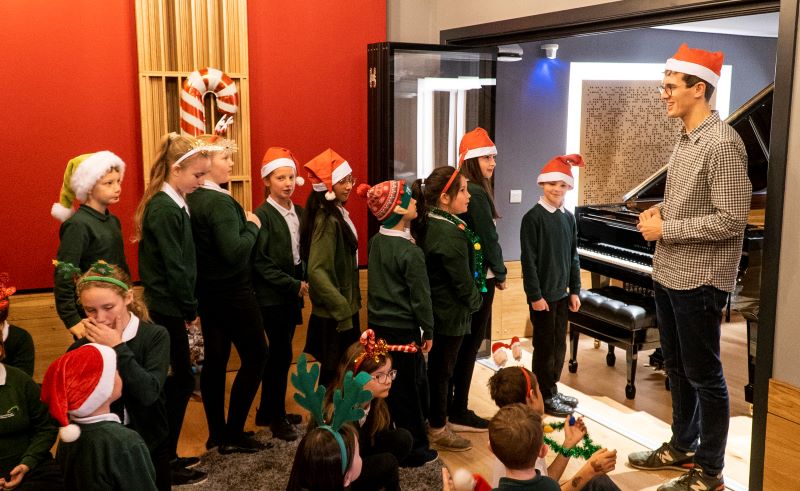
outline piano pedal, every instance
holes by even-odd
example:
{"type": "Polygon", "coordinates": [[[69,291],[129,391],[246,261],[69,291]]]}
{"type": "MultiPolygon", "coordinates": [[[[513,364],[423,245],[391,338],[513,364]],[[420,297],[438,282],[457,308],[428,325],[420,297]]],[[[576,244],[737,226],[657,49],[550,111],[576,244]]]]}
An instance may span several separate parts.
{"type": "Polygon", "coordinates": [[[593,342],[593,345],[594,349],[599,349],[601,344],[602,343],[598,340],[596,338],[593,342]]]}

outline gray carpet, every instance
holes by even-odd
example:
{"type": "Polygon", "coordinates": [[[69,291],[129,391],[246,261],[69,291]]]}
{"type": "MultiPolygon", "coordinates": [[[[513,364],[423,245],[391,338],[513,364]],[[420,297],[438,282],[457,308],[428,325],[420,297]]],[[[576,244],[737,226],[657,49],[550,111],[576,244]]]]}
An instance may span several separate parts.
{"type": "MultiPolygon", "coordinates": [[[[271,434],[268,430],[259,432],[256,436],[260,441],[273,443],[273,447],[254,454],[241,454],[221,455],[215,450],[207,452],[201,457],[202,462],[198,468],[208,472],[208,480],[204,483],[192,486],[179,486],[172,489],[187,491],[224,490],[264,490],[274,491],[285,490],[299,440],[288,442],[271,438],[271,434]]],[[[403,490],[426,491],[442,490],[441,462],[437,460],[422,467],[400,469],[401,486],[403,490]]]]}

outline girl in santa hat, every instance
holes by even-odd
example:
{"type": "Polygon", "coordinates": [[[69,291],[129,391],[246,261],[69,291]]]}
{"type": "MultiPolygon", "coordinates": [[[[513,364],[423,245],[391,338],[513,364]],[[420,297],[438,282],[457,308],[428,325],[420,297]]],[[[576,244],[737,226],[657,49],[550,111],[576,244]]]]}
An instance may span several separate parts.
{"type": "Polygon", "coordinates": [[[328,149],[304,165],[311,180],[313,190],[307,200],[301,228],[300,250],[302,259],[306,261],[310,297],[312,309],[304,351],[314,356],[321,365],[320,384],[326,385],[334,379],[341,356],[348,347],[359,339],[360,333],[359,311],[361,303],[357,257],[358,240],[356,228],[344,206],[348,201],[355,182],[349,163],[332,149],[328,149]]]}
{"type": "Polygon", "coordinates": [[[254,251],[253,262],[253,282],[269,344],[270,354],[263,374],[260,404],[256,416],[256,424],[260,426],[270,426],[273,436],[288,441],[295,440],[299,435],[293,425],[301,422],[300,414],[286,414],[285,403],[288,372],[293,358],[292,343],[296,325],[302,324],[303,297],[308,294],[308,284],[304,279],[304,268],[300,256],[300,221],[303,215],[303,209],[292,202],[291,198],[296,186],[303,184],[303,178],[297,175],[297,161],[289,150],[281,147],[270,147],[262,160],[261,173],[265,189],[266,200],[255,212],[262,224],[254,251]]]}

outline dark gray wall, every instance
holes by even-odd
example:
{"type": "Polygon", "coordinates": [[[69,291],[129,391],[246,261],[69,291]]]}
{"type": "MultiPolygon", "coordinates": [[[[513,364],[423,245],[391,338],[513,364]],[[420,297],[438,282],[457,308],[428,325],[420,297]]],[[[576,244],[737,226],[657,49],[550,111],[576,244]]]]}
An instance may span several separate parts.
{"type": "Polygon", "coordinates": [[[497,77],[495,142],[498,148],[498,164],[495,174],[495,193],[497,209],[502,218],[496,222],[505,260],[519,260],[519,227],[522,217],[538,200],[541,194],[536,178],[542,166],[554,156],[564,154],[566,138],[569,76],[569,62],[599,62],[662,63],[672,56],[683,41],[691,46],[725,53],[724,63],[732,66],[732,83],[730,107],[732,112],[774,80],[776,39],[652,29],[640,29],[622,32],[550,40],[560,45],[557,60],[546,60],[538,42],[523,44],[523,61],[510,63],[498,63],[497,77]],[[510,189],[523,189],[522,204],[509,204],[510,189]]]}

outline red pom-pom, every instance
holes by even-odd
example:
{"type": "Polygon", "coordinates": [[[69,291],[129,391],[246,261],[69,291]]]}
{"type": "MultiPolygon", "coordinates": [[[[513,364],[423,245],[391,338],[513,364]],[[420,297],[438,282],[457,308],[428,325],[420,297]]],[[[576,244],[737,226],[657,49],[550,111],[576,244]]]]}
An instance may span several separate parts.
{"type": "Polygon", "coordinates": [[[369,191],[372,188],[366,183],[362,183],[357,186],[356,190],[356,194],[363,199],[366,199],[369,191]]]}

